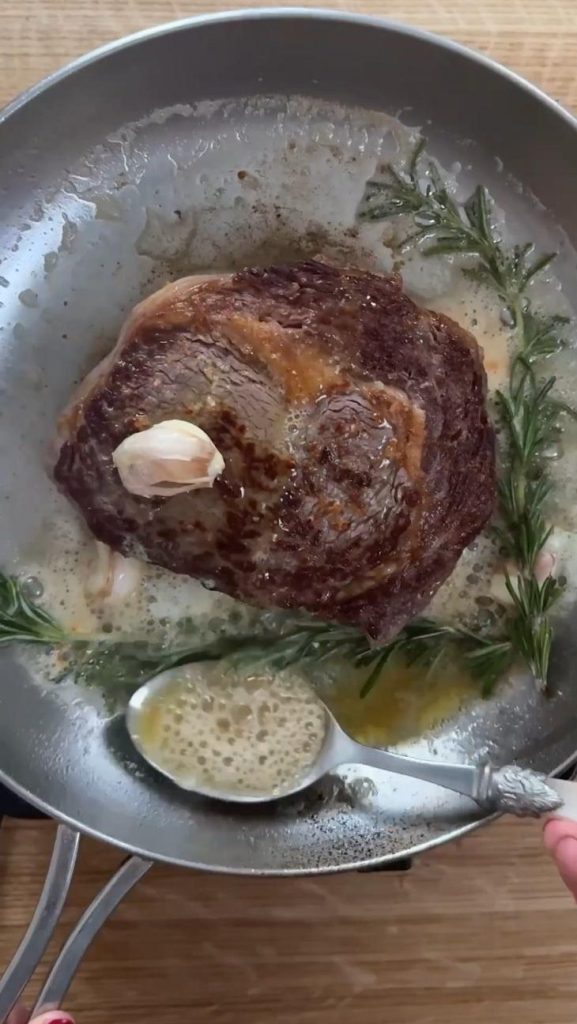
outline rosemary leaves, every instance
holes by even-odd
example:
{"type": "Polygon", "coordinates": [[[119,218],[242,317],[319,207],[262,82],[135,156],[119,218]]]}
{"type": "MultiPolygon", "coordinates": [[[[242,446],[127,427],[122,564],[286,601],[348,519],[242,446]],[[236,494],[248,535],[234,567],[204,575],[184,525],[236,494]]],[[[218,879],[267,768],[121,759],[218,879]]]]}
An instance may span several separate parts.
{"type": "Polygon", "coordinates": [[[11,643],[21,642],[51,646],[66,642],[66,633],[46,611],[28,599],[24,588],[16,579],[0,574],[0,648],[11,643]]]}
{"type": "Polygon", "coordinates": [[[65,672],[83,684],[97,687],[115,700],[125,699],[146,680],[167,669],[194,662],[223,661],[249,672],[264,668],[280,671],[295,666],[305,670],[324,663],[340,661],[367,671],[360,696],[367,696],[394,655],[431,669],[449,652],[463,659],[463,664],[488,692],[511,662],[514,650],[510,639],[491,637],[462,628],[423,618],[413,621],[388,643],[376,646],[356,628],[308,620],[295,620],[279,617],[274,627],[244,634],[219,636],[207,642],[187,639],[172,644],[125,638],[80,637],[66,632],[43,609],[27,600],[21,584],[15,579],[0,574],[0,643],[14,642],[40,644],[58,649],[66,666],[65,672]]]}
{"type": "Polygon", "coordinates": [[[425,158],[425,139],[419,139],[405,173],[387,164],[379,180],[368,181],[359,211],[360,219],[381,220],[408,214],[413,225],[398,247],[402,250],[416,244],[424,256],[446,255],[467,257],[462,272],[496,291],[514,336],[515,352],[511,364],[507,389],[496,393],[497,413],[502,429],[501,469],[498,489],[499,509],[495,527],[504,557],[516,568],[506,574],[506,585],[514,610],[503,617],[503,629],[512,654],[526,661],[540,687],[546,687],[552,636],[550,612],[561,592],[561,585],[550,575],[540,582],[536,575],[537,560],[551,533],[543,512],[550,488],[543,452],[559,433],[561,416],[574,413],[555,398],[555,377],[541,376],[541,362],[562,347],[566,318],[535,311],[527,286],[555,259],[555,253],[536,254],[532,244],[507,246],[493,224],[493,203],[486,189],[479,185],[464,204],[458,204],[448,190],[434,161],[425,158]]]}

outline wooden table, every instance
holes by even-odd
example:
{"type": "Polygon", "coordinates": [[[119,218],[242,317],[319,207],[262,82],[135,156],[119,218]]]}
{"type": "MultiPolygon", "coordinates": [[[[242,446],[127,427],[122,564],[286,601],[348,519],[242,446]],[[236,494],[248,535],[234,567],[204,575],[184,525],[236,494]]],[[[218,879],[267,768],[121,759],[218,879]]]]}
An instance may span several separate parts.
{"type": "MultiPolygon", "coordinates": [[[[507,822],[481,831],[460,844],[436,852],[419,861],[409,874],[356,874],[311,880],[256,880],[201,876],[157,866],[122,906],[96,942],[73,987],[68,1005],[83,1024],[133,1024],[140,1019],[161,1024],[380,1024],[574,1024],[577,1019],[577,911],[542,852],[538,825],[507,822]]],[[[577,108],[577,1],[571,0],[365,0],[340,6],[388,16],[430,28],[486,52],[530,78],[567,106],[577,108]]],[[[219,1],[129,0],[0,0],[0,103],[85,50],[132,31],[220,6],[219,1]]],[[[0,964],[6,962],[30,916],[46,865],[54,827],[48,823],[11,824],[0,834],[0,964]]],[[[117,852],[86,840],[63,924],[70,924],[119,860],[117,852]]]]}

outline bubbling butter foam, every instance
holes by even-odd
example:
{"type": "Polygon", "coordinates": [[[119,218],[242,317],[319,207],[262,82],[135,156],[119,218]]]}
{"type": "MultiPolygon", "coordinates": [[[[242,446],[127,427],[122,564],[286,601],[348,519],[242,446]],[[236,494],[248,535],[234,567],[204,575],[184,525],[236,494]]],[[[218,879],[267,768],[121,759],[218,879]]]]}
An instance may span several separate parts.
{"type": "Polygon", "coordinates": [[[201,791],[251,797],[275,797],[290,791],[304,778],[318,757],[326,732],[326,711],[311,686],[303,680],[284,672],[276,676],[264,671],[247,677],[200,665],[188,665],[172,671],[165,687],[149,696],[139,712],[135,738],[140,749],[155,765],[184,787],[201,791]]]}

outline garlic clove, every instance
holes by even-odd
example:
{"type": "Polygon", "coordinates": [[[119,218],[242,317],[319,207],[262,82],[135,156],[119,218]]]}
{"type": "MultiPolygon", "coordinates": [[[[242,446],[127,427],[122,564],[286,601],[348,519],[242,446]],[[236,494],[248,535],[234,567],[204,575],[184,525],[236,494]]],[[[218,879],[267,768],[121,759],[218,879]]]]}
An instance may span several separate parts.
{"type": "MultiPolygon", "coordinates": [[[[490,585],[490,596],[504,606],[512,606],[514,602],[507,588],[505,580],[507,574],[514,583],[519,572],[518,567],[515,562],[509,560],[498,570],[493,575],[490,585]]],[[[541,586],[549,576],[555,577],[558,573],[558,556],[553,548],[552,537],[548,543],[548,548],[541,551],[535,560],[534,574],[536,581],[541,586]]]]}
{"type": "Polygon", "coordinates": [[[142,574],[142,565],[138,560],[131,558],[126,558],[103,543],[95,541],[94,555],[89,565],[87,577],[85,583],[85,592],[88,599],[93,602],[104,603],[112,605],[119,604],[131,596],[140,583],[142,574]]]}
{"type": "Polygon", "coordinates": [[[546,549],[543,549],[539,554],[536,559],[534,572],[535,578],[538,584],[542,585],[549,576],[556,576],[556,572],[558,559],[554,551],[546,549]]]}
{"type": "Polygon", "coordinates": [[[224,459],[208,435],[194,424],[180,420],[167,420],[125,438],[113,452],[112,458],[124,486],[129,492],[143,497],[170,496],[197,489],[212,487],[215,480],[224,470],[224,459]]]}

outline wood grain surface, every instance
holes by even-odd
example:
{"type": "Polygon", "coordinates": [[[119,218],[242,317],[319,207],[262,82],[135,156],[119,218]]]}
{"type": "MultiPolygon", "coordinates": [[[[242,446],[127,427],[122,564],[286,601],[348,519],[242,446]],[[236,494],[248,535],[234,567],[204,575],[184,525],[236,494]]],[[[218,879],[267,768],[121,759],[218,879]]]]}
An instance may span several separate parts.
{"type": "MultiPolygon", "coordinates": [[[[139,884],[98,937],[74,982],[67,1005],[81,1024],[135,1024],[140,1021],[167,1024],[465,1024],[574,1024],[577,1016],[577,911],[541,850],[539,824],[507,822],[483,830],[463,842],[426,855],[407,873],[354,874],[301,880],[250,879],[200,875],[157,865],[139,884]]],[[[0,831],[0,964],[5,964],[31,913],[49,854],[53,825],[21,822],[0,831]]],[[[77,878],[64,914],[63,923],[69,927],[121,858],[114,850],[84,840],[77,878]]]]}
{"type": "MultiPolygon", "coordinates": [[[[323,5],[320,0],[300,0],[300,6],[326,6],[389,17],[432,30],[483,51],[527,77],[567,106],[577,108],[577,0],[361,0],[323,5]]],[[[160,23],[212,10],[246,7],[273,6],[274,0],[265,5],[255,0],[208,0],[204,2],[172,0],[6,0],[0,0],[0,104],[40,78],[90,49],[123,35],[160,23]]]]}
{"type": "MultiPolygon", "coordinates": [[[[83,1024],[134,1024],[141,1019],[156,1024],[364,1024],[522,1024],[574,1024],[577,1019],[577,911],[541,850],[539,826],[505,821],[421,859],[408,874],[357,874],[305,880],[264,880],[205,876],[156,866],[120,908],[98,938],[70,992],[69,1007],[83,1024]]],[[[443,33],[487,53],[534,81],[565,105],[577,110],[577,0],[365,0],[338,6],[399,19],[443,33]]],[[[0,104],[83,52],[124,34],[221,5],[171,0],[0,0],[0,104]]],[[[30,917],[48,859],[53,830],[52,823],[10,823],[0,831],[0,965],[6,963],[30,917]]],[[[69,927],[121,858],[115,851],[86,840],[62,927],[69,927]]]]}

